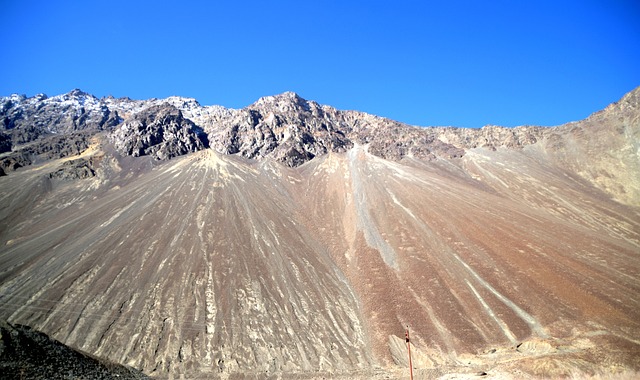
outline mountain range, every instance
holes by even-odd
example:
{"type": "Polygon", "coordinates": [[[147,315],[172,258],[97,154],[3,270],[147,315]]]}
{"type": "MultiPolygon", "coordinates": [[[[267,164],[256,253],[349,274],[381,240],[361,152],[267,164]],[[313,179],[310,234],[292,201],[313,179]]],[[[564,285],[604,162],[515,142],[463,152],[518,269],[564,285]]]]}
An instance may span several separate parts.
{"type": "Polygon", "coordinates": [[[28,325],[77,350],[163,378],[298,377],[399,378],[408,374],[405,329],[411,332],[411,352],[416,374],[425,378],[482,375],[522,378],[638,373],[640,366],[640,150],[640,88],[586,119],[558,126],[486,127],[478,129],[414,126],[356,111],[343,111],[287,93],[265,97],[242,109],[200,105],[195,99],[176,97],[161,99],[98,98],[78,90],[54,97],[13,95],[0,98],[0,318],[13,325],[28,325]]]}

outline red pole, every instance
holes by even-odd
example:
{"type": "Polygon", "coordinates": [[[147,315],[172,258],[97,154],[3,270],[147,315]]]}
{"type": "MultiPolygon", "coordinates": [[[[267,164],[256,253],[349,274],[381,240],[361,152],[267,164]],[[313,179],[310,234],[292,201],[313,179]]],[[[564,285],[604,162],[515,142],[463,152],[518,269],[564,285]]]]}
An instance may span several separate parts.
{"type": "Polygon", "coordinates": [[[406,342],[408,350],[409,360],[410,376],[410,380],[413,380],[413,375],[412,360],[411,355],[410,344],[409,331],[407,327],[406,332],[406,342]]]}

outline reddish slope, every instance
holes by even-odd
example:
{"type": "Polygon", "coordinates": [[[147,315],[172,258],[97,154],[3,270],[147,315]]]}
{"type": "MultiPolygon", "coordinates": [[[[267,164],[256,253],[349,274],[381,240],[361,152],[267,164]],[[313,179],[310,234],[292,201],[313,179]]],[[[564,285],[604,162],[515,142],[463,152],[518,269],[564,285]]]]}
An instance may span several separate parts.
{"type": "Polygon", "coordinates": [[[638,211],[610,201],[607,196],[583,180],[543,161],[535,148],[519,152],[472,150],[458,166],[448,162],[423,163],[411,160],[398,164],[375,158],[360,148],[346,157],[331,156],[304,167],[308,190],[312,188],[308,224],[326,239],[338,264],[348,276],[361,298],[374,349],[378,357],[400,361],[404,353],[389,350],[389,335],[402,336],[402,326],[408,326],[414,333],[416,347],[428,356],[423,364],[457,362],[457,354],[478,352],[496,346],[515,345],[531,337],[556,338],[585,334],[604,328],[612,335],[640,343],[638,304],[640,257],[640,227],[638,211]]]}

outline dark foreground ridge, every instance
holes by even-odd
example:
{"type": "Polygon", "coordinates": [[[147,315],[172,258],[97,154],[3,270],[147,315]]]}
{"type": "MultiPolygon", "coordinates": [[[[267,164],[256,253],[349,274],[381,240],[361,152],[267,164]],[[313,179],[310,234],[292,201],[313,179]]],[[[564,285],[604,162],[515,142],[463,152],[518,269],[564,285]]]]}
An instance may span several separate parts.
{"type": "Polygon", "coordinates": [[[0,323],[0,379],[107,379],[149,379],[142,372],[124,366],[99,359],[71,348],[65,345],[41,332],[33,330],[27,326],[10,324],[4,321],[0,323]]]}

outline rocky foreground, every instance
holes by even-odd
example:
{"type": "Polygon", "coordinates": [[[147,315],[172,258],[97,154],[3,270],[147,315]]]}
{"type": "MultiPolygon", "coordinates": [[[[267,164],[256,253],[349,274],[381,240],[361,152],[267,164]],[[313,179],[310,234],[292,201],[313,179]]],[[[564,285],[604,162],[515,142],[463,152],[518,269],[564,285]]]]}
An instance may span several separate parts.
{"type": "Polygon", "coordinates": [[[584,120],[555,127],[484,128],[475,130],[446,127],[418,128],[367,114],[322,106],[291,93],[265,98],[241,110],[199,105],[195,100],[176,97],[143,101],[95,97],[77,90],[56,97],[14,95],[0,99],[0,204],[0,318],[41,331],[74,348],[161,378],[291,377],[404,377],[408,372],[404,331],[410,329],[415,374],[424,378],[486,377],[633,376],[640,366],[640,89],[584,120]]]}
{"type": "Polygon", "coordinates": [[[89,355],[73,350],[57,341],[50,338],[45,334],[33,330],[26,326],[12,325],[5,322],[0,322],[0,378],[7,379],[91,379],[147,379],[148,377],[138,371],[119,365],[100,360],[89,355]]]}

